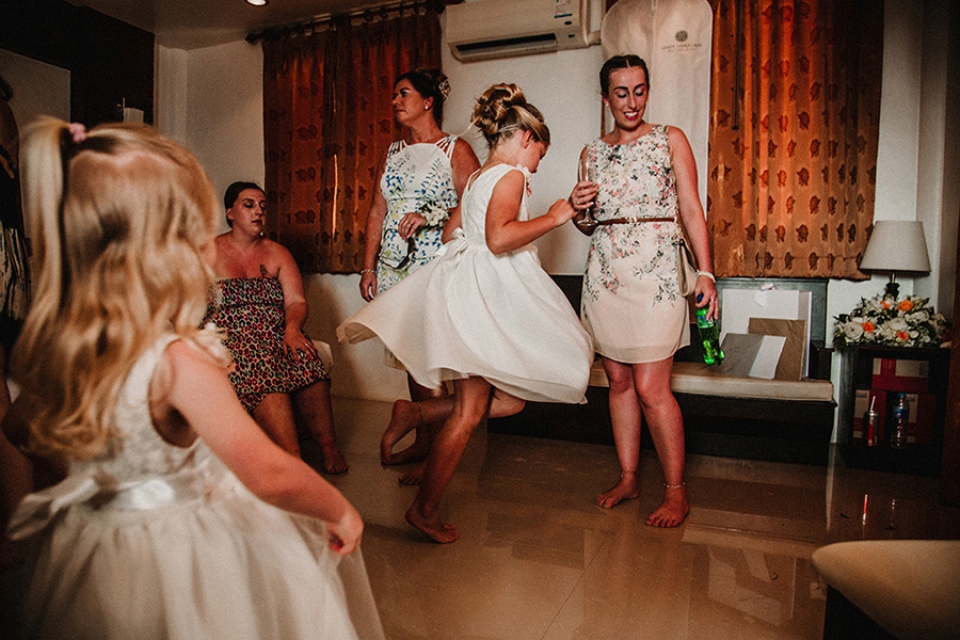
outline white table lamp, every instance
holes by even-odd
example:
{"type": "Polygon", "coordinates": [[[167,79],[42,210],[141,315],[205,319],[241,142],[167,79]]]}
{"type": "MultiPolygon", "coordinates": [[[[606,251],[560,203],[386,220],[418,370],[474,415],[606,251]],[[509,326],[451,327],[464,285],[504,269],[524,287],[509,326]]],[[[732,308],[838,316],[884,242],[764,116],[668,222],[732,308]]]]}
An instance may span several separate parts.
{"type": "Polygon", "coordinates": [[[896,280],[896,272],[930,273],[930,263],[926,245],[922,221],[879,221],[875,223],[859,267],[863,271],[890,272],[890,278],[885,290],[886,294],[898,297],[899,286],[896,280]]]}

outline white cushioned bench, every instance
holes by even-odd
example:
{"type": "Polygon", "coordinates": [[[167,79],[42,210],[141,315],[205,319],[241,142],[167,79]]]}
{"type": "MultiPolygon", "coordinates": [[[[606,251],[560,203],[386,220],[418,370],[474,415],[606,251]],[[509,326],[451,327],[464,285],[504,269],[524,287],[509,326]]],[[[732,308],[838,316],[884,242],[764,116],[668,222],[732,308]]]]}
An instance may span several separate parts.
{"type": "MultiPolygon", "coordinates": [[[[806,379],[799,381],[775,380],[735,376],[722,373],[715,367],[695,362],[674,362],[671,380],[671,387],[674,393],[697,395],[720,396],[731,398],[762,399],[792,401],[810,401],[831,402],[833,398],[834,386],[829,380],[806,379]]],[[[597,387],[607,387],[609,382],[598,358],[592,366],[589,385],[597,387]]]]}

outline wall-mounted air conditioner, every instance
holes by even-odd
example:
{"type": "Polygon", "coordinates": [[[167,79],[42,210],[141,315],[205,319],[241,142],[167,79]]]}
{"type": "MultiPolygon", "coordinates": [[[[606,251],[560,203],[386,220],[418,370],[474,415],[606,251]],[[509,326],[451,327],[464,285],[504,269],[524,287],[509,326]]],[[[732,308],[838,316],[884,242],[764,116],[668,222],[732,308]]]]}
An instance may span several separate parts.
{"type": "Polygon", "coordinates": [[[475,0],[447,6],[445,33],[453,56],[464,62],[485,59],[523,55],[584,47],[599,43],[599,30],[590,31],[593,23],[599,28],[599,16],[593,16],[592,6],[599,6],[603,0],[475,0]]]}

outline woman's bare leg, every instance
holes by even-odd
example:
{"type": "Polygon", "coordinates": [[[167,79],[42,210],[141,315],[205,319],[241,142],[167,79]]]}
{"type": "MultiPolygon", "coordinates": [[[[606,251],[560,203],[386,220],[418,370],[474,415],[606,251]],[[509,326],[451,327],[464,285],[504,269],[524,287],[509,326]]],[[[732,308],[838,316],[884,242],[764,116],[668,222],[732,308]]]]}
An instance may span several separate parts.
{"type": "Polygon", "coordinates": [[[252,413],[254,419],[274,442],[288,452],[299,457],[300,451],[293,411],[289,395],[284,393],[273,393],[266,396],[257,406],[252,413]]]}
{"type": "Polygon", "coordinates": [[[330,393],[330,382],[326,380],[320,380],[297,391],[293,395],[299,416],[307,427],[311,435],[320,447],[322,456],[322,467],[325,472],[331,474],[345,473],[349,467],[338,446],[336,440],[330,393]]]}
{"type": "MultiPolygon", "coordinates": [[[[406,433],[411,431],[413,423],[427,421],[432,425],[442,425],[453,412],[454,404],[454,397],[450,395],[418,402],[411,402],[399,399],[394,405],[391,424],[398,424],[406,433]]],[[[488,417],[493,418],[505,417],[516,414],[524,408],[526,402],[498,389],[493,389],[493,396],[490,406],[488,417]]],[[[400,484],[409,485],[420,485],[426,464],[422,463],[416,466],[398,479],[400,484]]],[[[431,437],[435,438],[440,429],[436,429],[431,437]]]]}
{"type": "Polygon", "coordinates": [[[685,459],[685,437],[681,412],[670,387],[670,379],[673,361],[672,357],[658,362],[634,365],[634,379],[638,396],[664,473],[665,483],[665,492],[662,504],[647,518],[646,525],[666,528],[680,526],[689,511],[684,477],[685,459]]]}
{"type": "Polygon", "coordinates": [[[634,383],[634,371],[631,365],[618,362],[602,356],[602,361],[609,383],[609,393],[608,400],[613,432],[621,473],[617,483],[610,489],[596,496],[595,504],[608,509],[614,507],[623,500],[637,498],[640,494],[638,472],[640,452],[641,410],[634,383]]]}
{"type": "MultiPolygon", "coordinates": [[[[395,405],[390,422],[382,437],[380,446],[381,452],[381,463],[385,465],[402,464],[421,461],[425,459],[428,452],[432,434],[436,433],[442,425],[442,420],[438,422],[421,420],[419,415],[414,420],[410,420],[408,416],[403,417],[397,416],[399,400],[395,405]],[[401,451],[393,453],[394,447],[412,428],[416,429],[415,441],[411,446],[401,451]]],[[[431,389],[418,384],[408,375],[408,386],[412,404],[436,398],[443,398],[448,397],[445,387],[431,389]]]]}
{"type": "Polygon", "coordinates": [[[489,410],[491,399],[491,388],[489,383],[481,377],[455,381],[454,408],[430,448],[421,484],[414,502],[406,513],[407,522],[441,544],[458,540],[459,533],[453,524],[443,524],[438,513],[443,495],[451,480],[472,434],[489,410]]]}

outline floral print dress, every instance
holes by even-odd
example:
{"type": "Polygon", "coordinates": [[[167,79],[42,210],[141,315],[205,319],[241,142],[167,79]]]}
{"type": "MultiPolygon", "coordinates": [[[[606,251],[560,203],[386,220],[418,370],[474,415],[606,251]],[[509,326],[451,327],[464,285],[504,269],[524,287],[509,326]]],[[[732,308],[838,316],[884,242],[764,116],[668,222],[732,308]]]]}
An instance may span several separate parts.
{"type": "Polygon", "coordinates": [[[666,126],[656,124],[650,132],[627,144],[610,145],[600,140],[593,141],[586,147],[587,171],[599,185],[594,215],[599,221],[625,217],[636,222],[599,225],[592,236],[583,283],[581,303],[581,320],[592,337],[597,352],[617,362],[628,363],[654,362],[670,357],[680,348],[689,344],[689,314],[687,301],[678,291],[676,249],[680,228],[676,222],[643,222],[650,218],[677,218],[680,212],[666,126]]]}
{"type": "Polygon", "coordinates": [[[431,260],[442,244],[441,235],[451,209],[458,204],[458,195],[454,186],[451,158],[458,137],[449,135],[434,143],[407,144],[403,141],[394,142],[389,148],[380,187],[388,206],[382,229],[381,247],[377,268],[378,293],[383,292],[431,260]],[[427,222],[410,241],[401,238],[397,227],[402,217],[415,211],[424,216],[427,222]]]}
{"type": "Polygon", "coordinates": [[[284,353],[285,314],[283,292],[279,279],[271,277],[229,278],[218,281],[219,301],[208,309],[205,322],[212,322],[225,332],[224,343],[234,357],[235,369],[229,376],[239,398],[249,413],[270,393],[289,393],[329,378],[319,358],[312,358],[301,351],[299,364],[284,353]]]}

